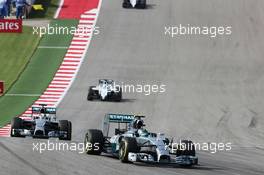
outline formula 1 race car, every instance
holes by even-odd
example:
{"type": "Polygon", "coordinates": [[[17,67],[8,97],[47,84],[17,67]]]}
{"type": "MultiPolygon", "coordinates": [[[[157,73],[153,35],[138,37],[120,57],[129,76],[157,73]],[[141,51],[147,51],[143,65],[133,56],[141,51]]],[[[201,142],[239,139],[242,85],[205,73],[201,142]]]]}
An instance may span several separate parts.
{"type": "Polygon", "coordinates": [[[32,107],[32,109],[31,120],[24,120],[18,117],[13,118],[11,122],[11,134],[10,132],[11,137],[22,137],[31,136],[34,138],[45,138],[56,137],[60,139],[61,140],[71,140],[72,126],[70,121],[66,120],[61,120],[57,121],[56,118],[56,108],[48,107],[45,106],[47,105],[42,104],[39,106],[32,107]]]}
{"type": "Polygon", "coordinates": [[[99,81],[99,85],[97,86],[90,86],[89,88],[88,97],[87,95],[87,100],[91,101],[95,99],[99,99],[103,101],[107,101],[105,100],[112,101],[121,101],[122,99],[122,88],[118,86],[117,87],[115,83],[113,80],[105,79],[100,79],[99,81]]]}
{"type": "Polygon", "coordinates": [[[123,163],[130,162],[159,163],[174,164],[184,166],[190,166],[198,164],[198,159],[195,154],[196,154],[194,145],[192,141],[186,140],[182,140],[180,145],[175,148],[172,147],[172,142],[161,133],[152,133],[147,131],[144,127],[145,126],[142,119],[145,116],[140,116],[117,114],[106,114],[103,125],[103,130],[93,129],[89,129],[86,134],[84,143],[86,146],[86,153],[89,154],[99,155],[103,153],[119,158],[123,163]],[[116,123],[118,127],[115,128],[113,136],[109,137],[109,132],[111,131],[110,126],[111,123],[116,123]],[[120,125],[124,125],[123,129],[120,125]]]}
{"type": "Polygon", "coordinates": [[[123,0],[123,8],[138,8],[145,9],[146,7],[146,0],[123,0]]]}

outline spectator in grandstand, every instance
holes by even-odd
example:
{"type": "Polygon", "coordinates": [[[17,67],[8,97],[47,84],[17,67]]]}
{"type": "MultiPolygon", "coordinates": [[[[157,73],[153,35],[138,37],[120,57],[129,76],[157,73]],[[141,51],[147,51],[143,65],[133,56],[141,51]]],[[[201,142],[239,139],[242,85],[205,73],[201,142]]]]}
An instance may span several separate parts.
{"type": "Polygon", "coordinates": [[[14,0],[16,3],[16,18],[18,19],[22,19],[24,13],[25,7],[26,5],[30,6],[30,4],[28,4],[26,0],[14,0]]]}
{"type": "Polygon", "coordinates": [[[6,0],[0,0],[0,19],[3,19],[5,15],[5,8],[4,10],[5,6],[6,0]]]}
{"type": "Polygon", "coordinates": [[[10,16],[11,10],[11,1],[13,0],[6,0],[6,15],[9,16],[10,16]]]}

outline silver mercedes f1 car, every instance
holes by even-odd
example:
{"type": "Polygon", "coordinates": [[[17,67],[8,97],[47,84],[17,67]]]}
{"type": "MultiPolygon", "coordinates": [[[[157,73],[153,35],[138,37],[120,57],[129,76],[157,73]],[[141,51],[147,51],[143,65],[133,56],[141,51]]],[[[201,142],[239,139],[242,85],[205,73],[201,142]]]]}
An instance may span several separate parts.
{"type": "Polygon", "coordinates": [[[71,140],[72,126],[70,121],[66,120],[61,120],[57,121],[56,116],[56,108],[48,107],[47,108],[45,104],[41,104],[40,106],[36,106],[32,107],[32,111],[31,118],[30,120],[24,120],[18,117],[13,118],[11,122],[11,134],[10,132],[11,137],[23,137],[30,136],[34,138],[45,138],[56,137],[60,139],[61,140],[71,140]]]}
{"type": "Polygon", "coordinates": [[[103,153],[119,158],[123,162],[137,162],[152,163],[173,164],[177,164],[183,166],[190,166],[198,164],[198,159],[195,154],[195,147],[191,145],[192,141],[187,140],[183,140],[180,142],[185,144],[184,149],[180,146],[176,148],[173,148],[170,140],[160,133],[152,133],[147,131],[144,127],[144,123],[142,119],[145,116],[140,116],[117,114],[106,114],[103,124],[103,130],[93,129],[89,129],[86,134],[84,144],[86,145],[86,153],[91,154],[99,155],[103,153]],[[113,130],[114,134],[111,136],[109,136],[111,131],[110,124],[116,124],[118,127],[113,130]],[[93,145],[91,146],[87,146],[88,145],[93,145]],[[123,126],[121,129],[121,125],[123,126]]]}

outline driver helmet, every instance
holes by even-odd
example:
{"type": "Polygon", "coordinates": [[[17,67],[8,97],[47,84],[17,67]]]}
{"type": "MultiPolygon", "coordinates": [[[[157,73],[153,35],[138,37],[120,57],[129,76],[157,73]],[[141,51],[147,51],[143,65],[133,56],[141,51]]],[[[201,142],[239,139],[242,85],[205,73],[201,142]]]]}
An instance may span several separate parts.
{"type": "Polygon", "coordinates": [[[134,120],[133,123],[133,128],[137,129],[141,129],[142,128],[144,124],[143,125],[143,120],[136,119],[138,120],[134,120]]]}

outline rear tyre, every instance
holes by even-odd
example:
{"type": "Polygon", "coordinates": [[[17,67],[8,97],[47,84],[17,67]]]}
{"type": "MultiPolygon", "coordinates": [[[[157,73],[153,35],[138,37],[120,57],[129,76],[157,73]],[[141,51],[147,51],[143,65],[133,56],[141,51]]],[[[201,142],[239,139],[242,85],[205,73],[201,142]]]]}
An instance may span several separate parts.
{"type": "Polygon", "coordinates": [[[60,135],[59,140],[71,140],[71,122],[70,122],[67,120],[60,120],[59,123],[59,131],[62,131],[67,132],[67,136],[65,137],[66,136],[61,136],[60,135]]]}
{"type": "Polygon", "coordinates": [[[89,90],[87,98],[88,101],[92,101],[93,100],[94,92],[93,88],[96,86],[91,86],[90,85],[89,90]]]}
{"type": "Polygon", "coordinates": [[[71,121],[68,121],[68,129],[67,140],[71,140],[72,136],[72,125],[71,121]]]}
{"type": "Polygon", "coordinates": [[[136,153],[138,153],[140,151],[140,147],[138,147],[136,139],[132,137],[126,137],[120,142],[119,153],[119,158],[123,163],[127,163],[129,162],[128,157],[129,152],[136,153]]]}
{"type": "Polygon", "coordinates": [[[87,154],[98,155],[100,155],[103,150],[104,141],[104,137],[102,132],[101,130],[93,129],[89,129],[86,134],[85,137],[84,143],[85,145],[85,150],[87,154]]]}
{"type": "Polygon", "coordinates": [[[124,0],[122,5],[124,9],[125,8],[131,8],[132,6],[129,0],[124,0]]]}
{"type": "Polygon", "coordinates": [[[136,6],[136,8],[143,9],[147,8],[146,7],[146,0],[141,0],[136,6]]]}
{"type": "Polygon", "coordinates": [[[119,102],[122,101],[122,88],[120,88],[117,94],[116,99],[115,101],[119,102]]]}
{"type": "Polygon", "coordinates": [[[16,117],[12,119],[11,122],[11,129],[10,136],[13,137],[23,137],[25,136],[21,136],[19,132],[18,131],[14,131],[18,129],[23,129],[23,120],[20,118],[16,117]]]}

